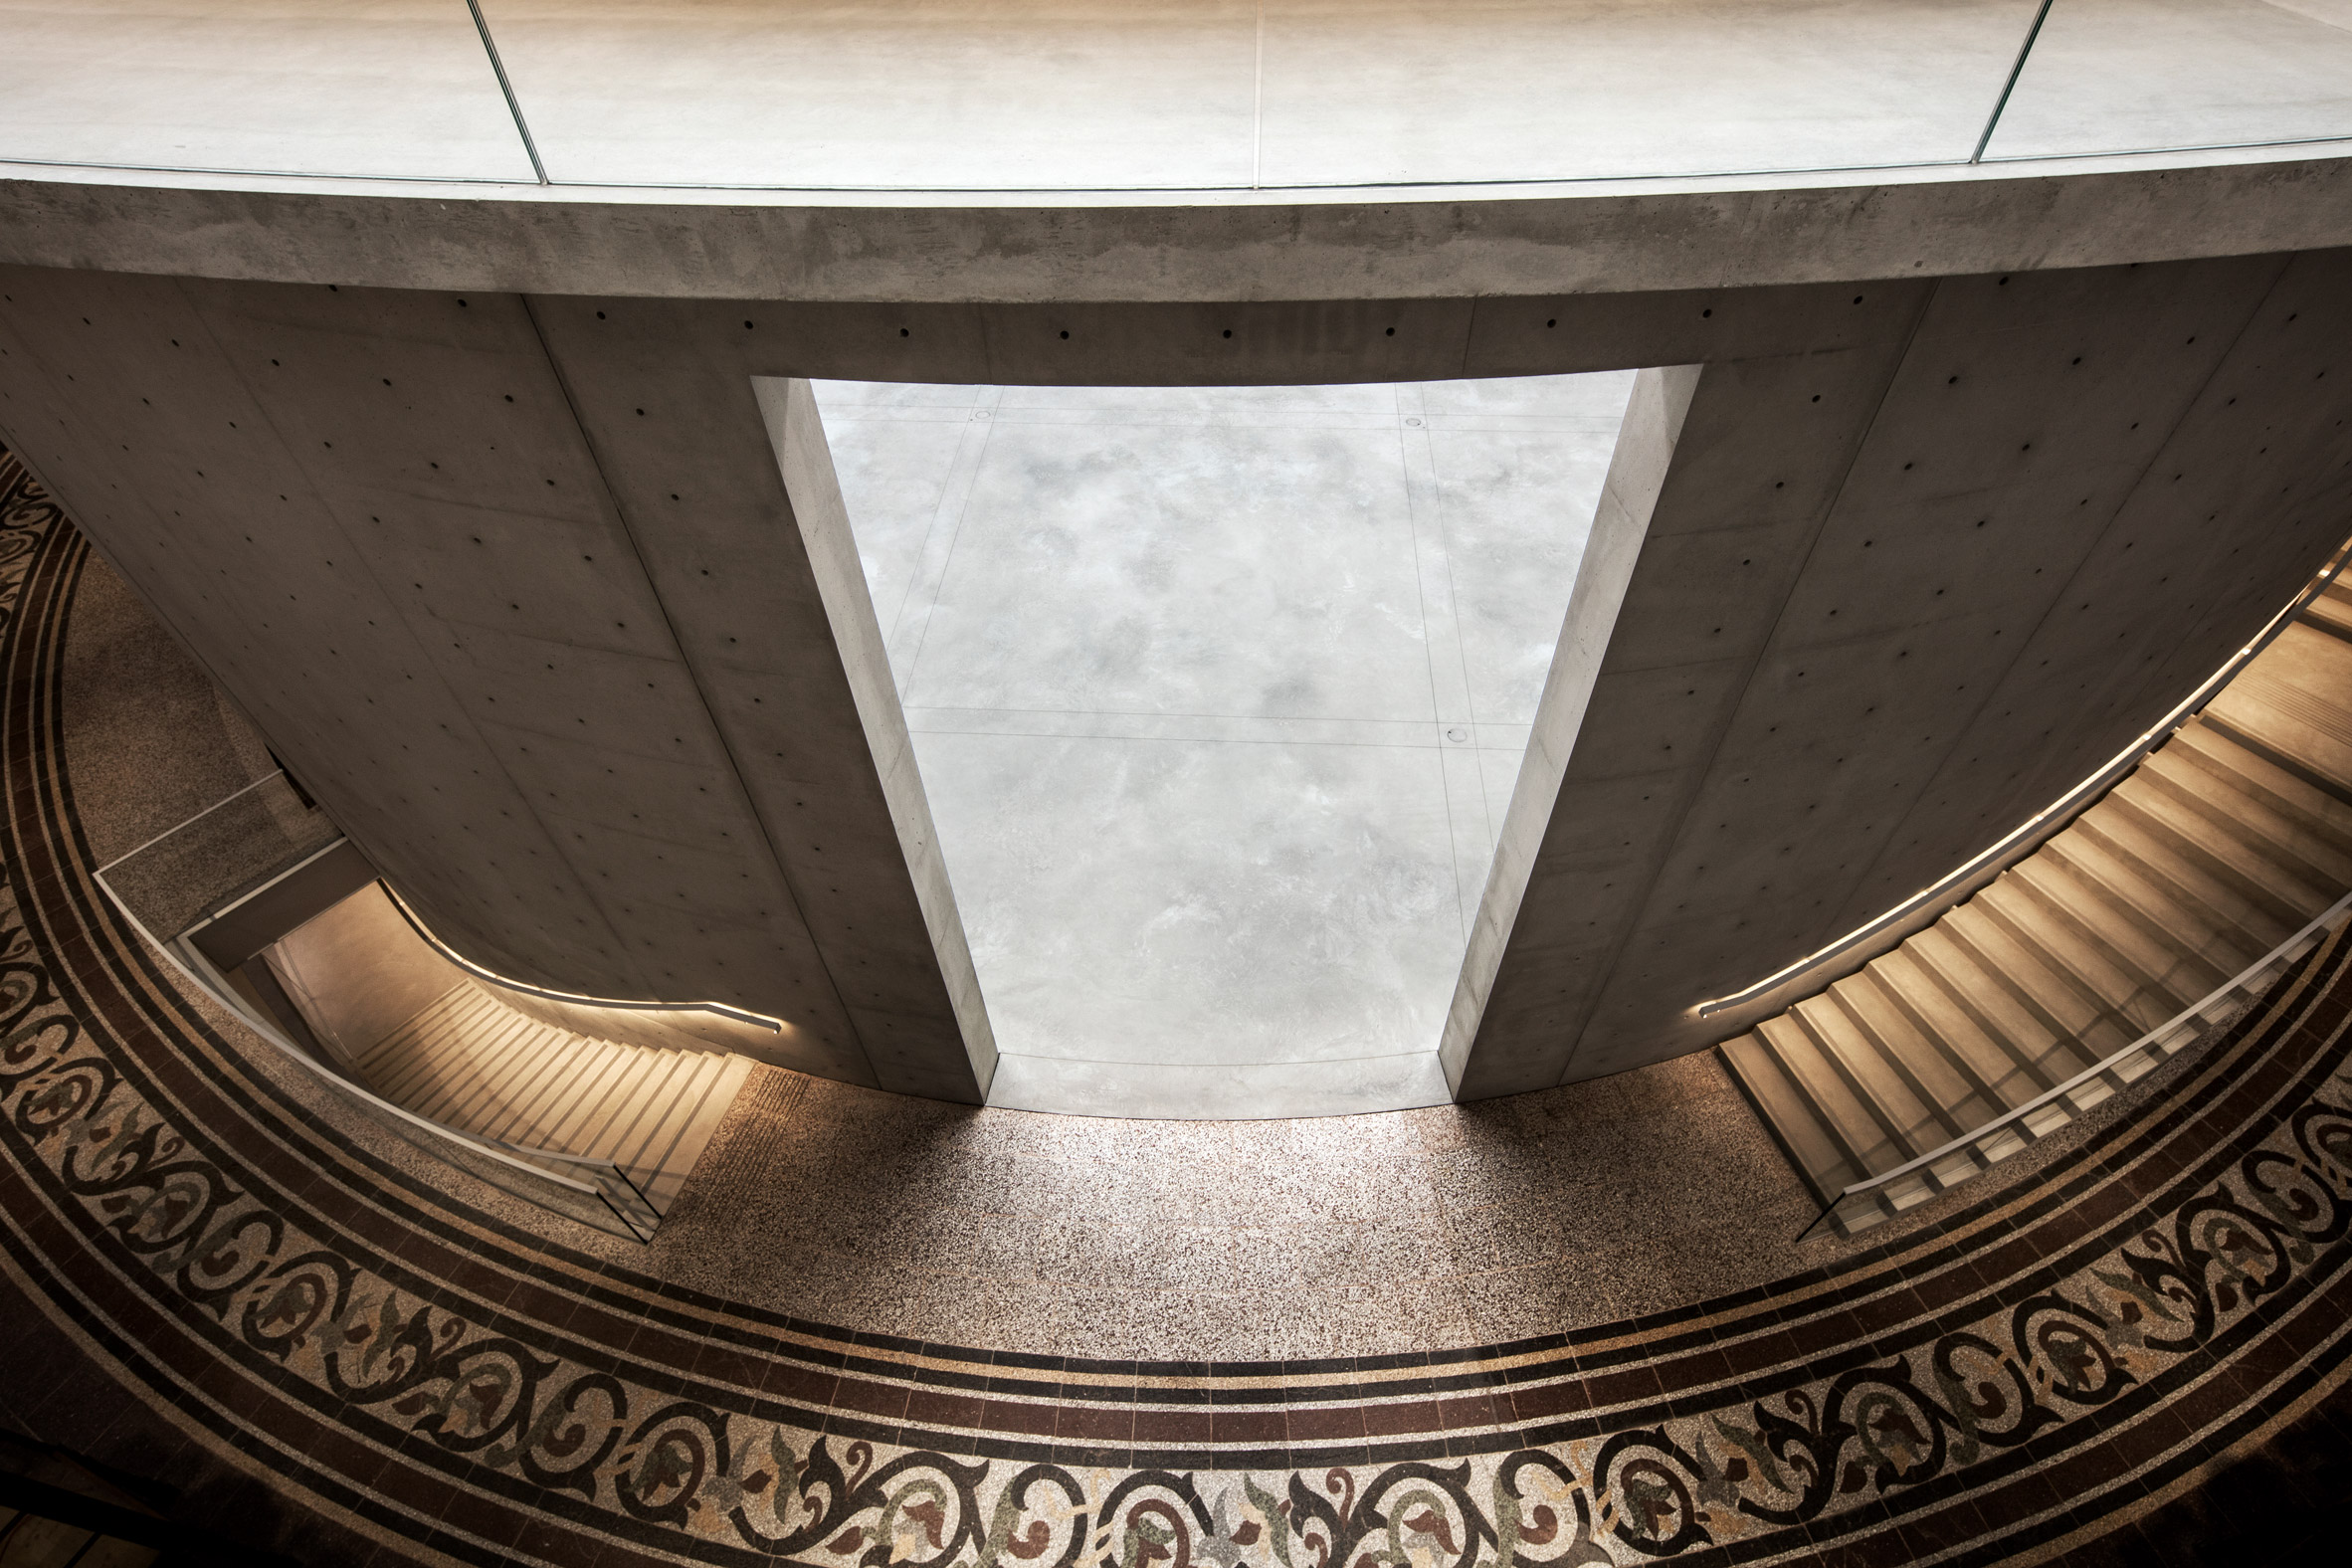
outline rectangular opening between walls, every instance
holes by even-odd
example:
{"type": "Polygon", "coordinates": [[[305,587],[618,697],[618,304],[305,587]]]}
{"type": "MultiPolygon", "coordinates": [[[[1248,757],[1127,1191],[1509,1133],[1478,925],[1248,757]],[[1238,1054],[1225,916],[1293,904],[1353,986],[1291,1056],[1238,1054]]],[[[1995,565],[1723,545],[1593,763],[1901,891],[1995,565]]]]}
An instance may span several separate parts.
{"type": "Polygon", "coordinates": [[[1059,388],[816,382],[811,387],[998,1053],[992,1103],[1108,1115],[1278,1115],[1395,1108],[1447,1099],[1437,1049],[1636,373],[1295,387],[1059,388]]]}

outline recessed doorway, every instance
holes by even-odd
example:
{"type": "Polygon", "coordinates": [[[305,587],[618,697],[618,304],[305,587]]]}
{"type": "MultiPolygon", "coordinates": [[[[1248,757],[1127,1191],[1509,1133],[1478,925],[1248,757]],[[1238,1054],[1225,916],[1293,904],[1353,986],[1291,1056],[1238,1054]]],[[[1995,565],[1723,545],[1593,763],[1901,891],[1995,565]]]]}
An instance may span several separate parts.
{"type": "Polygon", "coordinates": [[[1051,1111],[1141,1116],[1269,1116],[1401,1108],[1449,1098],[1436,1050],[1634,379],[1626,373],[1449,382],[1258,388],[1055,388],[817,382],[812,386],[999,1052],[990,1103],[1051,1111]]]}

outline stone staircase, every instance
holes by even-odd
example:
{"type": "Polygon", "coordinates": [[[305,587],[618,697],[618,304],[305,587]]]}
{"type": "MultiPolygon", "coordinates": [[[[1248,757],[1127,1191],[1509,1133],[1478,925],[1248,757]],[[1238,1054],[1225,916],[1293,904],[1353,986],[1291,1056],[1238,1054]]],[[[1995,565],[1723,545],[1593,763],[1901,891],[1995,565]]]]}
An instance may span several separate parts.
{"type": "MultiPolygon", "coordinates": [[[[2352,888],[2352,590],[2333,584],[2204,709],[2064,831],[1901,946],[1720,1048],[1719,1056],[1826,1207],[1848,1186],[1884,1174],[1974,1133],[2126,1048],[2248,969],[2352,888]]],[[[2072,1116],[2064,1098],[2032,1109],[2014,1125],[2013,1148],[2072,1116]]],[[[1893,1206],[1917,1201],[1988,1162],[1979,1152],[1904,1193],[1893,1206]]],[[[2122,1078],[2148,1071],[2162,1052],[2137,1055],[2122,1078]]]]}
{"type": "Polygon", "coordinates": [[[453,988],[363,1053],[357,1064],[362,1079],[380,1096],[439,1123],[503,1142],[611,1160],[627,1172],[658,1213],[666,1213],[754,1064],[740,1055],[630,1047],[569,1033],[509,1008],[486,987],[469,980],[453,988]]]}

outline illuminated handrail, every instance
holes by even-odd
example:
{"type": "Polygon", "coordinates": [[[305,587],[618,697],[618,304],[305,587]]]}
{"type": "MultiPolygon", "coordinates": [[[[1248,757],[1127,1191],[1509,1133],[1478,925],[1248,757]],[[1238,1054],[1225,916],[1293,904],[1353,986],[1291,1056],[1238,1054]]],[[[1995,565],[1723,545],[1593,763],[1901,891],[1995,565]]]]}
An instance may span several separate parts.
{"type": "Polygon", "coordinates": [[[2169,1057],[2166,1038],[2189,1026],[2222,1022],[2209,1014],[2240,992],[2254,993],[2260,978],[2274,967],[2291,963],[2334,922],[2352,908],[2352,892],[2348,892],[2275,947],[2188,1008],[2071,1078],[1998,1117],[1896,1167],[1845,1187],[1803,1234],[1808,1237],[1826,1220],[1852,1204],[1867,1199],[1875,1205],[1878,1195],[1906,1177],[1918,1177],[1938,1193],[1958,1182],[1941,1177],[1933,1167],[1960,1154],[1981,1162],[1972,1175],[1996,1162],[1980,1153],[1978,1147],[2007,1129],[2032,1126],[2033,1113],[2065,1101],[2086,1084],[2105,1078],[2117,1089],[2130,1080],[2120,1077],[2119,1069],[2138,1053],[2154,1051],[2169,1057]]]}
{"type": "Polygon", "coordinates": [[[1903,939],[1889,934],[1931,911],[1938,913],[1965,900],[1990,880],[2036,850],[2100,799],[2170,735],[2202,711],[2241,671],[2318,598],[2352,559],[2352,545],[2347,545],[2250,641],[2151,728],[2053,803],[1942,878],[1841,937],[1740,990],[1697,1004],[1695,1015],[1703,1018],[1748,1005],[1803,983],[1816,990],[1859,969],[1903,939]],[[1851,966],[1830,974],[1823,973],[1843,964],[1851,966]]]}
{"type": "Polygon", "coordinates": [[[387,881],[378,883],[414,932],[444,958],[487,984],[560,1003],[604,1009],[660,1013],[702,1012],[779,1034],[784,1026],[779,1019],[716,1002],[670,1003],[606,998],[565,992],[502,976],[458,952],[430,930],[387,881]]]}
{"type": "Polygon", "coordinates": [[[195,933],[349,842],[340,835],[232,899],[209,907],[202,917],[170,939],[160,938],[106,874],[283,774],[272,772],[93,872],[93,880],[134,931],[189,983],[226,1009],[280,1053],[348,1097],[403,1126],[458,1145],[532,1182],[542,1183],[603,1207],[636,1241],[649,1241],[662,1216],[642,1187],[614,1160],[517,1143],[452,1127],[389,1100],[322,1062],[287,1035],[279,1024],[253,1007],[192,939],[195,933]]]}

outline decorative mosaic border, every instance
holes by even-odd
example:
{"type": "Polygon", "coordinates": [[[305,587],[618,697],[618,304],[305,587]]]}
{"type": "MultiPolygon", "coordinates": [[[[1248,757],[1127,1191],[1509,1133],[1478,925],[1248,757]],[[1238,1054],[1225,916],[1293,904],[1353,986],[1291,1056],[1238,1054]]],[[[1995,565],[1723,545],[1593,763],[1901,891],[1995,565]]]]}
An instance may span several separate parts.
{"type": "Polygon", "coordinates": [[[1834,1546],[1853,1562],[1987,1561],[2058,1550],[2186,1483],[2252,1431],[2341,1380],[2352,1339],[2352,942],[2340,930],[2180,1081],[2024,1192],[2001,1191],[1849,1261],[1733,1297],[1573,1335],[1422,1355],[1226,1366],[1024,1357],[841,1331],[683,1291],[495,1220],[319,1125],[209,1027],[95,892],[60,761],[62,631],[87,546],[11,460],[0,458],[0,761],[11,791],[0,920],[0,1199],[12,1274],[126,1383],[235,1442],[275,1482],[423,1555],[468,1562],[799,1562],[815,1568],[1489,1568],[1813,1559],[1834,1546]]]}

